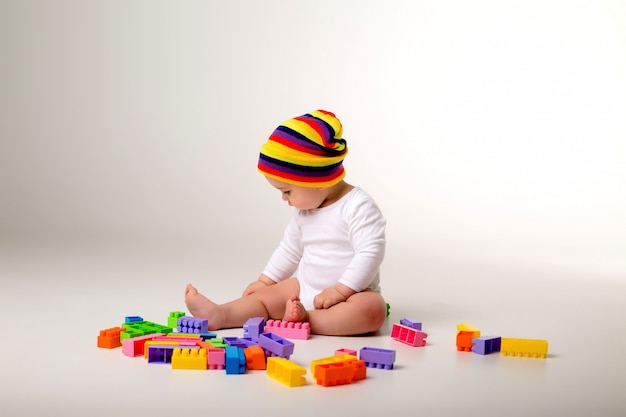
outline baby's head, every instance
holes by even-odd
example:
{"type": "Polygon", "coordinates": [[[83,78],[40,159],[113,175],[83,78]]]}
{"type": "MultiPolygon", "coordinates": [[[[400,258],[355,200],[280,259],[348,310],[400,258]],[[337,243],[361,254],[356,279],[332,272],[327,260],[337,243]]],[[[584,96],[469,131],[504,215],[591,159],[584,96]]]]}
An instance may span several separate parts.
{"type": "Polygon", "coordinates": [[[270,136],[266,143],[262,145],[258,165],[258,170],[269,179],[300,187],[315,188],[326,188],[337,184],[342,181],[345,176],[343,161],[348,151],[347,144],[342,137],[343,132],[341,123],[332,112],[317,110],[285,121],[278,126],[270,136]]]}

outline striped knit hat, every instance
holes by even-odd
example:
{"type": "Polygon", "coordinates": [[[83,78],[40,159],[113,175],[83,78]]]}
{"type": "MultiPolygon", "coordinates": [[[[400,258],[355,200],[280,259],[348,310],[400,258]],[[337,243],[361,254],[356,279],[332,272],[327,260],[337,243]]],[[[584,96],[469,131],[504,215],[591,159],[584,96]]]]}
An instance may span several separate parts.
{"type": "Polygon", "coordinates": [[[342,137],[343,132],[341,123],[332,112],[317,110],[288,120],[278,126],[261,149],[258,165],[259,171],[266,176],[290,184],[307,187],[329,187],[338,183],[346,176],[342,163],[348,151],[347,144],[342,137]]]}

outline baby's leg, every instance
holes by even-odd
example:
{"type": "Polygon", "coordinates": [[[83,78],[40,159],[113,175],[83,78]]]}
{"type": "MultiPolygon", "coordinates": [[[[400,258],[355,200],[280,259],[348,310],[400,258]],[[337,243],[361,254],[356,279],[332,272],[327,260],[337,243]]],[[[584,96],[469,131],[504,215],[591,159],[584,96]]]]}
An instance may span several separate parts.
{"type": "Polygon", "coordinates": [[[185,293],[185,302],[190,313],[195,317],[208,319],[208,326],[210,330],[239,327],[243,326],[248,319],[254,317],[260,317],[276,319],[282,319],[285,313],[285,306],[288,299],[294,294],[299,294],[299,284],[294,277],[279,283],[262,288],[252,294],[245,297],[239,298],[224,304],[217,304],[198,292],[196,288],[190,284],[187,285],[185,293]]]}
{"type": "Polygon", "coordinates": [[[317,334],[341,336],[356,335],[364,334],[378,331],[384,322],[386,315],[386,305],[384,300],[380,293],[369,291],[364,291],[353,295],[346,301],[337,304],[328,309],[317,309],[308,311],[308,319],[310,326],[311,332],[317,334]]]}

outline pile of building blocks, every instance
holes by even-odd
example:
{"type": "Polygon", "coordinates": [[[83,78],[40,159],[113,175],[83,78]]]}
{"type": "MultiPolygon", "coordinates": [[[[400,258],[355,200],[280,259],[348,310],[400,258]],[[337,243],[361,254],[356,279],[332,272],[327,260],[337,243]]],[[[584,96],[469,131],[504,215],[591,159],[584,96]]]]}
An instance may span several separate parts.
{"type": "Polygon", "coordinates": [[[459,323],[457,327],[456,345],[458,351],[471,351],[478,354],[483,355],[500,352],[502,356],[512,356],[534,358],[546,358],[548,353],[548,340],[509,338],[505,338],[498,336],[481,336],[479,329],[469,323],[459,323]]]}
{"type": "MultiPolygon", "coordinates": [[[[170,312],[167,326],[145,321],[141,316],[127,316],[123,325],[101,330],[97,340],[97,347],[110,349],[122,346],[122,354],[128,357],[142,357],[150,364],[169,364],[172,369],[203,370],[224,370],[226,374],[242,374],[254,370],[265,370],[268,376],[290,387],[306,385],[306,368],[290,360],[295,344],[287,338],[305,340],[310,337],[309,323],[294,323],[272,320],[266,321],[260,317],[251,318],[244,324],[242,337],[217,337],[216,333],[208,333],[208,321],[188,316],[181,312],[170,312]]],[[[395,361],[395,351],[364,346],[359,352],[349,349],[338,349],[333,356],[311,361],[311,373],[316,384],[327,387],[349,384],[366,379],[366,367],[391,370],[395,361]]]]}
{"type": "Polygon", "coordinates": [[[403,318],[399,323],[395,323],[392,325],[391,338],[414,347],[421,347],[426,345],[427,333],[422,331],[422,323],[413,319],[403,318]]]}

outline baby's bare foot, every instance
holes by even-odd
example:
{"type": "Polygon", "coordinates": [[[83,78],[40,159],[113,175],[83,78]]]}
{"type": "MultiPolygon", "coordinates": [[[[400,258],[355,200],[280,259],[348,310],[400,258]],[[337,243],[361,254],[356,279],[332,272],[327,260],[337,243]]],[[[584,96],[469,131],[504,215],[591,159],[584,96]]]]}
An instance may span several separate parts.
{"type": "Polygon", "coordinates": [[[219,330],[221,327],[219,315],[218,305],[213,302],[203,295],[199,293],[193,285],[187,284],[185,291],[185,302],[189,311],[193,317],[208,319],[208,330],[219,330]]]}
{"type": "Polygon", "coordinates": [[[304,306],[300,301],[299,297],[294,295],[287,301],[283,321],[296,322],[303,322],[308,321],[308,314],[304,306]]]}

